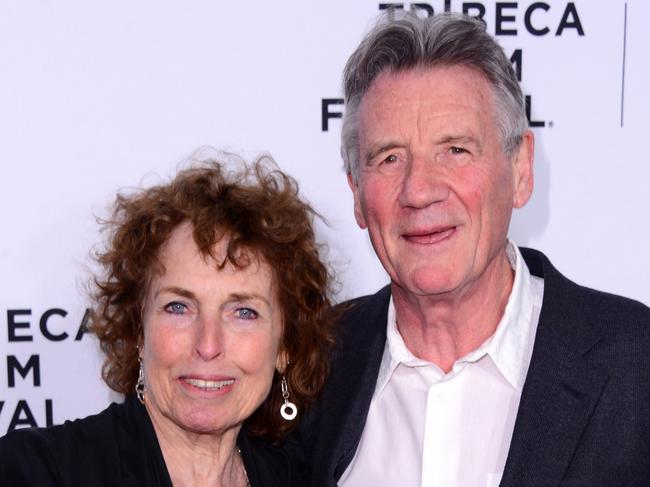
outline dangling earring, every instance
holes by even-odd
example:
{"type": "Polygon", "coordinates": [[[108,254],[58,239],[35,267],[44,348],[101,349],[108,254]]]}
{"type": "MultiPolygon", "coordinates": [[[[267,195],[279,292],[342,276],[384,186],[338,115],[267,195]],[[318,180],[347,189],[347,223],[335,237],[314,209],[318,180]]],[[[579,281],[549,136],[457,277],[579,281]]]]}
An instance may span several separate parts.
{"type": "Polygon", "coordinates": [[[281,385],[282,395],[284,402],[280,409],[280,414],[285,420],[290,421],[296,418],[298,412],[297,408],[295,404],[289,401],[290,396],[288,386],[285,375],[283,375],[281,381],[281,385]]]}
{"type": "Polygon", "coordinates": [[[138,357],[139,366],[139,370],[138,379],[135,388],[136,395],[139,401],[144,405],[144,394],[145,390],[144,375],[144,371],[142,357],[138,357]]]}

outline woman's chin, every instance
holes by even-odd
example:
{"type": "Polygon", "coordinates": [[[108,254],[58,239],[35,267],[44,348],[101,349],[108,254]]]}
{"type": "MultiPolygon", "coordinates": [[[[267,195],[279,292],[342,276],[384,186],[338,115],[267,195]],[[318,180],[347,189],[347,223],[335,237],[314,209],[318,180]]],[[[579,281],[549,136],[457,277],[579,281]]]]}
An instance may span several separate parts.
{"type": "Polygon", "coordinates": [[[197,434],[222,434],[229,429],[241,427],[243,420],[229,417],[222,411],[215,411],[214,407],[210,409],[207,408],[195,407],[178,415],[174,422],[181,428],[186,431],[197,434]]]}

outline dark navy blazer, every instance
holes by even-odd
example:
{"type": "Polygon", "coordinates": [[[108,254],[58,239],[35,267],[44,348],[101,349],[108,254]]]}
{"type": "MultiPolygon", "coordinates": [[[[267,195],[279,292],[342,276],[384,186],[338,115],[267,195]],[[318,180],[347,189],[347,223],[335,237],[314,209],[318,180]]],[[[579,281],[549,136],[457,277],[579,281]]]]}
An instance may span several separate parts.
{"type": "MultiPolygon", "coordinates": [[[[501,486],[650,486],[650,309],[638,302],[579,286],[562,276],[542,253],[529,249],[520,249],[532,274],[543,278],[545,282],[542,308],[529,370],[525,382],[501,486]]],[[[353,457],[364,427],[384,349],[390,288],[387,286],[374,295],[346,302],[331,374],[319,401],[303,420],[299,432],[300,441],[313,471],[312,486],[335,486],[353,457]]]]}

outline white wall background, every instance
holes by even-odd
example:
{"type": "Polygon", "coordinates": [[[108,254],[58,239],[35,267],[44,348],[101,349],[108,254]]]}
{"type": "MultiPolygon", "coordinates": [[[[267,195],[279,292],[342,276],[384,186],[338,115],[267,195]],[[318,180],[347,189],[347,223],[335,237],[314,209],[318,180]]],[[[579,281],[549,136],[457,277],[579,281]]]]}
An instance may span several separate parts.
{"type": "MultiPolygon", "coordinates": [[[[379,2],[366,0],[220,2],[212,0],[174,1],[0,0],[0,361],[0,436],[11,427],[47,423],[47,408],[54,423],[98,411],[116,397],[99,380],[100,358],[95,340],[90,335],[74,341],[87,304],[84,287],[88,279],[89,250],[101,240],[94,217],[105,215],[118,189],[151,184],[174,173],[177,163],[205,144],[253,156],[269,150],[281,166],[299,180],[304,195],[331,222],[318,228],[342,283],[339,299],[373,291],[388,282],[364,234],[353,221],[352,204],[338,153],[340,120],[330,120],[330,131],[321,131],[321,99],[340,97],[340,77],[343,64],[379,11],[379,2]],[[40,365],[40,386],[35,386],[33,369],[24,377],[7,369],[12,356],[23,366],[36,354],[40,365]],[[49,341],[39,329],[41,314],[55,307],[66,313],[50,317],[46,329],[53,334],[69,333],[65,340],[49,341]]],[[[518,33],[497,36],[509,54],[522,48],[522,85],[532,97],[532,119],[547,123],[536,130],[536,193],[527,207],[515,214],[511,234],[518,243],[542,249],[569,278],[590,286],[631,297],[650,304],[649,212],[650,206],[648,135],[650,112],[649,2],[643,0],[575,1],[547,0],[548,10],[536,9],[530,20],[536,28],[549,27],[549,35],[534,36],[525,28],[525,12],[535,1],[520,1],[502,13],[515,19],[501,25],[518,33]],[[572,27],[554,35],[569,3],[575,6],[585,36],[572,27]]],[[[498,2],[484,1],[488,31],[495,33],[498,2]]],[[[433,0],[428,5],[441,12],[446,2],[433,0]]],[[[462,10],[463,1],[451,0],[451,9],[462,10]]]]}

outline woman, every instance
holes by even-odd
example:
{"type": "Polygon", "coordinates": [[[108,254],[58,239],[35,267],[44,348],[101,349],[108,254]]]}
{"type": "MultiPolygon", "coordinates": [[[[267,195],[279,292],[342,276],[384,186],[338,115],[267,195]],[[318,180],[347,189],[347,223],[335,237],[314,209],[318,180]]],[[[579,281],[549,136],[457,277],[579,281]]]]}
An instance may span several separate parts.
{"type": "Polygon", "coordinates": [[[313,209],[299,199],[296,181],[277,170],[268,156],[241,170],[228,173],[224,165],[214,162],[181,171],[171,183],[117,198],[112,217],[106,224],[110,234],[106,249],[97,256],[105,274],[97,279],[95,319],[92,327],[106,356],[102,377],[111,388],[126,395],[124,404],[113,404],[100,414],[51,428],[15,431],[0,440],[0,477],[2,485],[113,486],[303,486],[300,472],[278,443],[317,394],[327,374],[327,356],[332,340],[332,323],[328,316],[328,271],[321,262],[312,226],[313,209]]]}

